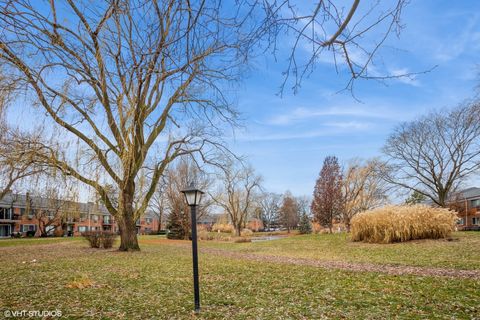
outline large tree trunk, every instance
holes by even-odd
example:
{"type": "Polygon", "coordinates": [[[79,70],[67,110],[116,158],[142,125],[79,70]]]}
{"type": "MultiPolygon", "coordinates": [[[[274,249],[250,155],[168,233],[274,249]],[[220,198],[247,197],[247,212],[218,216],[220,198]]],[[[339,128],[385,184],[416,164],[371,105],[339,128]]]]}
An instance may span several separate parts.
{"type": "Polygon", "coordinates": [[[137,230],[136,223],[132,216],[130,218],[124,216],[120,224],[120,233],[121,243],[119,249],[121,251],[136,251],[140,250],[138,243],[137,234],[137,230]]]}
{"type": "Polygon", "coordinates": [[[119,249],[121,251],[139,251],[140,249],[138,243],[136,222],[134,218],[133,202],[134,186],[132,183],[132,186],[126,190],[122,192],[122,195],[119,207],[119,214],[121,217],[119,223],[121,242],[119,249]]]}
{"type": "Polygon", "coordinates": [[[236,224],[235,227],[235,235],[237,236],[241,236],[241,224],[239,223],[240,224],[236,224]]]}

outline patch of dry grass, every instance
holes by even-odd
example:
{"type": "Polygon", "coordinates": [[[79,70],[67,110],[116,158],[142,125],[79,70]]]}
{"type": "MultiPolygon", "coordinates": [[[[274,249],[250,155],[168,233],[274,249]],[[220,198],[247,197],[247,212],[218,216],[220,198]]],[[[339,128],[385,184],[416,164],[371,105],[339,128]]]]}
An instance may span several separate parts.
{"type": "Polygon", "coordinates": [[[422,239],[436,239],[448,237],[455,228],[456,215],[452,211],[442,208],[435,208],[423,205],[415,205],[411,206],[387,206],[364,212],[359,214],[352,219],[351,224],[351,239],[354,241],[362,241],[372,243],[391,243],[422,239]]]}
{"type": "Polygon", "coordinates": [[[80,289],[96,287],[100,286],[98,285],[86,275],[83,275],[82,277],[75,279],[72,281],[66,284],[66,288],[71,288],[80,289]]]}

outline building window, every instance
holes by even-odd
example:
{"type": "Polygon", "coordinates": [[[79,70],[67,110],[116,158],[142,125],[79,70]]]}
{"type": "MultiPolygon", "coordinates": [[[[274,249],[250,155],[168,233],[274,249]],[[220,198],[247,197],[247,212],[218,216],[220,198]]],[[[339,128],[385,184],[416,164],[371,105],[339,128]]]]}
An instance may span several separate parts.
{"type": "Polygon", "coordinates": [[[96,222],[94,223],[98,222],[99,218],[98,215],[93,215],[91,216],[93,221],[94,222],[96,222]]]}
{"type": "Polygon", "coordinates": [[[473,217],[472,220],[472,225],[480,225],[480,217],[473,217]]]}
{"type": "Polygon", "coordinates": [[[46,210],[45,213],[46,216],[51,219],[54,218],[54,213],[52,211],[48,210],[46,210]]]}
{"type": "Polygon", "coordinates": [[[79,232],[84,232],[88,231],[88,227],[86,226],[79,226],[78,229],[79,232]]]}
{"type": "Polygon", "coordinates": [[[111,222],[110,216],[109,215],[105,215],[104,214],[103,219],[104,224],[110,224],[111,222]]]}
{"type": "Polygon", "coordinates": [[[12,216],[11,218],[11,209],[9,208],[0,208],[0,219],[11,220],[12,216]]]}
{"type": "Polygon", "coordinates": [[[147,225],[151,224],[152,222],[152,218],[146,218],[145,221],[147,225]]]}
{"type": "Polygon", "coordinates": [[[471,200],[471,207],[480,207],[480,199],[474,199],[476,200],[471,200]]]}
{"type": "Polygon", "coordinates": [[[0,237],[10,237],[11,233],[11,226],[9,225],[0,225],[0,237]]]}
{"type": "Polygon", "coordinates": [[[460,218],[457,220],[457,224],[460,225],[464,225],[464,218],[460,218]]]}
{"type": "Polygon", "coordinates": [[[21,225],[21,232],[36,231],[36,225],[32,224],[23,224],[25,225],[21,225]]]}

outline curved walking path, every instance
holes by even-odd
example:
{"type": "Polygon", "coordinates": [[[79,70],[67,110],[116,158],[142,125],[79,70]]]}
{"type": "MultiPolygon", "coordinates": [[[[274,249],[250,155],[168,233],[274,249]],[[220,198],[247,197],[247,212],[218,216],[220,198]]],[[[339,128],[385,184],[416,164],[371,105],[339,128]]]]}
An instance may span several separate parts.
{"type": "Polygon", "coordinates": [[[300,265],[316,267],[328,269],[333,269],[357,272],[375,272],[393,275],[407,275],[426,276],[473,279],[480,280],[480,270],[468,270],[445,268],[423,267],[403,265],[396,265],[364,263],[357,263],[337,261],[325,261],[301,258],[294,258],[282,256],[260,255],[236,252],[213,248],[201,248],[200,251],[206,253],[220,256],[265,262],[271,262],[285,264],[300,265]]]}

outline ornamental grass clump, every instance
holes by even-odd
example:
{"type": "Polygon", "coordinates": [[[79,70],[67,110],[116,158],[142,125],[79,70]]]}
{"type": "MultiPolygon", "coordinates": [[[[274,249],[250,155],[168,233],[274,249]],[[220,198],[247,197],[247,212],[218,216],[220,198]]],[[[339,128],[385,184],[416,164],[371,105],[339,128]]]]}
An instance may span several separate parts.
{"type": "Polygon", "coordinates": [[[411,206],[387,206],[363,212],[352,218],[351,225],[351,237],[353,241],[362,241],[372,243],[388,243],[401,242],[419,239],[435,239],[448,237],[455,227],[455,223],[457,218],[453,211],[443,208],[435,208],[423,205],[413,205],[411,206]]]}
{"type": "Polygon", "coordinates": [[[234,228],[233,225],[226,223],[215,223],[212,227],[212,231],[215,232],[231,233],[234,232],[234,228]]]}

